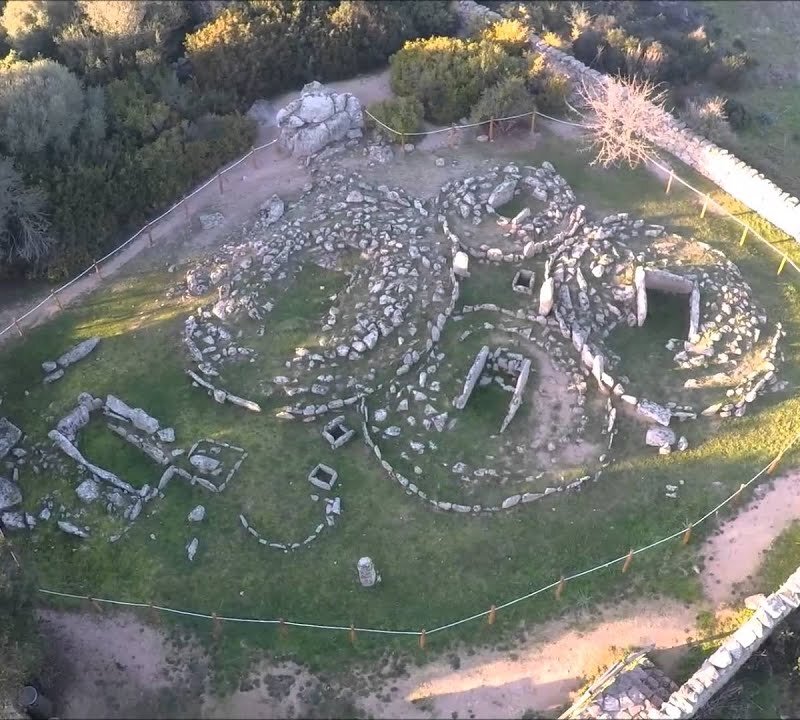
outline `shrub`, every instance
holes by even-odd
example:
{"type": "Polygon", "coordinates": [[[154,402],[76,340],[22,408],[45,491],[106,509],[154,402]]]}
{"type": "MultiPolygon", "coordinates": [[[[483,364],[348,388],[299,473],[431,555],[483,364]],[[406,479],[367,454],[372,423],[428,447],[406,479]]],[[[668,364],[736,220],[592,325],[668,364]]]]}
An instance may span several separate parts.
{"type": "Polygon", "coordinates": [[[726,143],[732,140],[732,133],[725,110],[726,101],[720,96],[703,99],[695,98],[688,99],[680,115],[684,122],[694,130],[713,142],[726,143]]]}
{"type": "MultiPolygon", "coordinates": [[[[484,90],[478,101],[472,109],[470,117],[472,122],[484,122],[494,118],[504,118],[527,113],[534,109],[534,100],[527,88],[523,77],[516,76],[505,78],[484,90]]],[[[503,125],[509,126],[515,124],[515,121],[506,121],[503,125]]]]}
{"type": "Polygon", "coordinates": [[[498,45],[485,41],[468,41],[452,38],[437,37],[424,40],[409,41],[391,59],[391,85],[396,95],[412,95],[422,102],[426,117],[439,124],[454,122],[467,115],[486,87],[492,85],[505,75],[512,74],[520,69],[520,61],[510,56],[498,45]]]}
{"type": "Polygon", "coordinates": [[[0,20],[0,24],[5,32],[10,46],[24,58],[31,59],[40,53],[49,54],[54,48],[54,38],[62,27],[68,23],[75,10],[75,3],[71,0],[13,0],[5,3],[0,20]]]}
{"type": "MultiPolygon", "coordinates": [[[[416,97],[401,96],[396,98],[372,104],[368,109],[370,113],[383,123],[401,133],[409,133],[416,132],[420,127],[425,112],[421,102],[416,97]]],[[[378,125],[369,118],[371,124],[378,125]]]]}
{"type": "Polygon", "coordinates": [[[729,54],[714,62],[709,69],[709,78],[719,87],[726,90],[733,90],[737,89],[741,86],[746,71],[751,64],[751,60],[749,56],[745,51],[734,55],[729,54]]]}
{"type": "Polygon", "coordinates": [[[22,262],[29,263],[34,262],[45,256],[51,244],[49,233],[49,223],[44,215],[45,198],[38,190],[25,187],[20,175],[14,167],[10,159],[0,157],[0,267],[22,262]]]}
{"type": "Polygon", "coordinates": [[[525,80],[528,90],[535,100],[536,107],[543,112],[550,114],[563,112],[566,106],[566,100],[571,89],[571,81],[567,75],[554,69],[544,56],[540,54],[533,54],[528,57],[528,65],[525,80]]]}
{"type": "Polygon", "coordinates": [[[726,98],[725,103],[724,110],[729,123],[733,130],[738,131],[744,130],[752,126],[753,118],[744,104],[732,98],[726,98]]]}
{"type": "Polygon", "coordinates": [[[54,61],[41,59],[30,62],[20,60],[12,55],[0,64],[0,122],[2,145],[13,155],[38,153],[49,147],[63,149],[68,146],[73,132],[84,112],[84,92],[78,79],[65,67],[54,61]]]}
{"type": "Polygon", "coordinates": [[[505,50],[508,54],[516,56],[522,56],[529,43],[529,30],[521,21],[514,19],[505,19],[487,27],[481,32],[480,37],[485,41],[497,44],[505,50]]]}
{"type": "Polygon", "coordinates": [[[448,0],[401,0],[392,4],[398,6],[398,11],[405,14],[413,27],[414,35],[424,38],[436,35],[450,35],[455,31],[458,20],[448,0]]]}

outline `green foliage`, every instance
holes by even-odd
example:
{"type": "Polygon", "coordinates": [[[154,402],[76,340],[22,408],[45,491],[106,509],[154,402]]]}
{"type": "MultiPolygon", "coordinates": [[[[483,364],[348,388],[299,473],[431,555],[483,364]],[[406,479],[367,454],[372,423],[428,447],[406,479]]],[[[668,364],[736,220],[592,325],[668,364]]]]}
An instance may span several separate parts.
{"type": "Polygon", "coordinates": [[[11,154],[27,154],[38,153],[50,148],[63,149],[68,146],[73,132],[80,120],[84,110],[84,92],[78,79],[66,68],[54,61],[41,59],[30,62],[19,60],[12,55],[0,64],[0,135],[4,149],[11,154]]]}
{"type": "Polygon", "coordinates": [[[37,189],[26,187],[10,159],[0,157],[0,262],[11,264],[21,261],[26,262],[33,262],[45,255],[52,243],[48,234],[49,226],[44,214],[45,199],[37,189]]]}
{"type": "MultiPolygon", "coordinates": [[[[424,113],[424,109],[421,103],[417,98],[408,96],[402,96],[372,104],[368,107],[369,112],[386,125],[402,133],[409,133],[416,132],[420,127],[424,113]]],[[[376,124],[371,119],[371,123],[376,124]]]]}
{"type": "Polygon", "coordinates": [[[734,54],[728,54],[713,63],[709,69],[709,78],[720,87],[726,90],[734,90],[740,88],[743,82],[745,73],[752,63],[749,55],[745,52],[734,54]]]}
{"type": "Polygon", "coordinates": [[[279,2],[262,1],[231,7],[186,37],[185,46],[195,80],[202,91],[215,94],[220,109],[244,108],[257,98],[271,96],[315,79],[323,81],[344,78],[379,67],[408,39],[453,27],[454,17],[445,2],[388,2],[384,0],[344,0],[340,3],[324,2],[307,3],[294,0],[279,2]]]}
{"type": "Polygon", "coordinates": [[[540,54],[531,54],[528,58],[528,64],[526,76],[526,82],[529,92],[534,96],[536,108],[547,114],[557,114],[563,112],[566,106],[566,100],[571,88],[571,82],[567,75],[554,69],[544,56],[540,54]]]}
{"type": "Polygon", "coordinates": [[[740,42],[732,44],[740,51],[728,54],[709,27],[709,16],[701,3],[677,3],[672,5],[648,2],[611,2],[604,0],[589,0],[580,4],[564,2],[538,2],[532,3],[486,2],[505,16],[521,20],[550,44],[563,49],[567,46],[578,59],[597,70],[613,75],[620,74],[628,78],[635,76],[653,81],[685,85],[708,79],[722,89],[733,89],[742,81],[750,62],[740,42]]]}
{"type": "Polygon", "coordinates": [[[478,101],[482,92],[503,77],[519,69],[521,61],[508,55],[500,45],[485,40],[473,41],[442,37],[407,42],[390,60],[392,88],[397,95],[411,95],[417,97],[424,107],[426,117],[439,124],[454,122],[468,115],[473,105],[478,101]]]}
{"type": "Polygon", "coordinates": [[[517,19],[505,19],[491,25],[486,28],[481,32],[480,36],[483,40],[497,44],[511,55],[522,56],[529,43],[528,37],[529,31],[523,22],[517,19]]]}
{"type": "MultiPolygon", "coordinates": [[[[59,252],[52,257],[47,272],[52,279],[62,277],[90,263],[118,242],[120,229],[134,229],[167,206],[231,158],[243,153],[254,142],[255,130],[251,121],[238,115],[215,116],[206,114],[194,122],[183,121],[151,137],[140,146],[135,143],[120,149],[108,159],[85,160],[67,164],[42,178],[54,206],[53,231],[59,242],[59,252]]],[[[125,116],[134,123],[132,131],[138,135],[140,128],[137,124],[143,116],[125,116]]]]}
{"type": "Polygon", "coordinates": [[[24,58],[31,59],[40,53],[49,54],[54,49],[54,38],[63,26],[67,24],[75,11],[75,2],[71,0],[11,0],[4,5],[0,18],[0,26],[5,32],[9,45],[24,58]]]}
{"type": "Polygon", "coordinates": [[[473,106],[470,118],[472,122],[482,122],[495,118],[508,117],[529,112],[533,109],[534,103],[533,98],[526,86],[525,79],[518,76],[504,78],[484,90],[477,103],[473,106]]]}

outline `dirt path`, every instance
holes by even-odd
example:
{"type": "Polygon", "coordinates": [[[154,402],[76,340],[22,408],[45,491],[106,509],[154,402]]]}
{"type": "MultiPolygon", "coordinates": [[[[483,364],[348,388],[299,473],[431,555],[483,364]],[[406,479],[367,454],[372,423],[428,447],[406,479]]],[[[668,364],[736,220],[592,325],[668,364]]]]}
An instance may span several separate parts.
{"type": "MultiPolygon", "coordinates": [[[[736,600],[747,590],[747,583],[757,571],[763,560],[763,555],[778,535],[794,521],[800,519],[800,472],[794,472],[775,479],[772,489],[762,486],[755,499],[739,515],[722,525],[718,533],[711,537],[704,546],[705,569],[702,577],[704,592],[715,607],[736,600]]],[[[771,593],[772,588],[757,588],[759,592],[771,593]]]]}
{"type": "MultiPolygon", "coordinates": [[[[58,295],[62,305],[67,306],[101,286],[104,280],[117,273],[132,260],[141,255],[149,261],[172,258],[176,251],[176,239],[187,240],[184,250],[207,248],[221,241],[250,218],[255,210],[275,192],[285,198],[297,194],[310,177],[302,161],[285,155],[276,144],[262,150],[224,176],[222,194],[218,183],[212,183],[184,205],[176,209],[151,229],[154,248],[145,234],[101,265],[102,277],[94,272],[89,273],[58,295]],[[212,230],[203,230],[197,219],[199,213],[220,212],[225,216],[225,223],[212,230]],[[189,208],[188,218],[184,206],[189,208]]],[[[329,84],[333,89],[355,93],[364,105],[391,96],[387,70],[375,74],[329,84]]],[[[4,328],[29,309],[48,297],[48,291],[40,291],[0,309],[0,329],[4,328]]],[[[19,323],[23,329],[40,324],[59,312],[59,305],[53,299],[19,323]]],[[[268,122],[259,127],[258,143],[263,144],[277,137],[277,128],[268,122]]],[[[299,94],[299,90],[278,97],[270,103],[277,110],[299,94]]],[[[18,336],[17,330],[0,335],[0,344],[18,336]]]]}

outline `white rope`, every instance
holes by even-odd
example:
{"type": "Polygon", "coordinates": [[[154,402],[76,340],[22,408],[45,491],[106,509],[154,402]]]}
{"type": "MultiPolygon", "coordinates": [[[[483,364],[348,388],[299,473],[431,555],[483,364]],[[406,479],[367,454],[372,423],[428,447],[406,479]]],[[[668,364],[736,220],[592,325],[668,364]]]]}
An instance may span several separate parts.
{"type": "MultiPolygon", "coordinates": [[[[149,608],[177,615],[236,623],[282,625],[301,628],[340,631],[352,631],[374,634],[420,636],[420,630],[399,630],[310,623],[276,619],[244,618],[229,616],[217,616],[158,605],[93,597],[39,588],[39,592],[48,595],[136,608],[149,608]]],[[[699,519],[682,529],[642,547],[586,570],[571,574],[528,593],[503,603],[494,608],[494,612],[504,609],[555,588],[561,583],[575,580],[625,561],[628,557],[642,553],[682,536],[687,529],[696,527],[713,515],[734,499],[746,488],[767,472],[772,465],[800,438],[799,434],[790,440],[772,461],[759,471],[736,491],[699,519]]],[[[489,609],[426,631],[426,636],[447,630],[489,615],[493,610],[489,609]]]]}
{"type": "MultiPolygon", "coordinates": [[[[366,109],[363,111],[378,124],[390,132],[405,137],[432,135],[453,130],[477,127],[484,125],[490,122],[490,120],[473,123],[450,126],[430,131],[410,132],[403,133],[392,128],[381,121],[366,109]]],[[[516,115],[498,118],[493,118],[493,122],[498,122],[517,119],[530,116],[536,114],[540,114],[536,110],[516,115]]]]}
{"type": "Polygon", "coordinates": [[[51,292],[49,296],[28,310],[0,332],[0,336],[13,329],[19,321],[23,320],[50,301],[55,294],[62,292],[83,277],[92,271],[98,266],[119,252],[141,235],[145,231],[168,215],[184,203],[207,187],[221,176],[233,169],[255,153],[276,143],[276,139],[254,148],[228,166],[217,173],[193,191],[174,204],[160,215],[147,223],[134,234],[120,245],[95,262],[77,276],[51,292]]]}

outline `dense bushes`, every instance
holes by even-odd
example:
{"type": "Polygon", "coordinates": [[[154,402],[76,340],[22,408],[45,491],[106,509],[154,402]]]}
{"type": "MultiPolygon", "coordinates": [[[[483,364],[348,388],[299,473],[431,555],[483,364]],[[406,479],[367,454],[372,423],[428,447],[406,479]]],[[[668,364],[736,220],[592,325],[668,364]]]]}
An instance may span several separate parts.
{"type": "Polygon", "coordinates": [[[407,42],[390,60],[392,88],[397,95],[416,97],[422,104],[426,118],[438,124],[457,122],[474,112],[474,117],[497,117],[531,111],[535,105],[545,112],[557,112],[563,109],[569,86],[569,78],[553,69],[543,56],[525,50],[522,42],[524,27],[516,21],[502,21],[480,31],[476,39],[461,39],[442,37],[407,42]],[[507,112],[507,108],[517,108],[512,112],[507,112]]]}
{"type": "MultiPolygon", "coordinates": [[[[254,125],[240,115],[255,98],[273,96],[314,79],[327,80],[348,77],[379,66],[408,39],[453,31],[456,19],[445,0],[317,0],[240,0],[223,5],[207,0],[16,0],[0,5],[0,55],[12,50],[0,63],[0,274],[37,274],[58,278],[77,271],[108,251],[150,217],[171,204],[201,180],[250,147],[254,139],[254,125]]],[[[404,127],[417,126],[421,112],[418,102],[408,100],[385,109],[404,127]]]]}
{"type": "Polygon", "coordinates": [[[709,30],[711,17],[700,3],[611,2],[607,0],[588,0],[581,4],[561,2],[516,3],[499,0],[485,0],[485,4],[511,18],[518,18],[541,36],[550,38],[548,42],[572,52],[579,60],[600,71],[613,75],[633,76],[674,85],[688,85],[705,81],[720,89],[729,90],[738,87],[752,62],[739,41],[734,52],[725,50],[713,30],[709,30]]]}
{"type": "MultiPolygon", "coordinates": [[[[372,115],[385,125],[403,134],[416,132],[420,127],[424,114],[424,109],[421,102],[415,97],[402,96],[373,104],[367,108],[372,115]]],[[[379,126],[370,120],[371,124],[379,126]]]]}
{"type": "Polygon", "coordinates": [[[186,38],[186,49],[199,89],[218,96],[221,109],[244,108],[257,98],[274,95],[312,80],[334,80],[377,68],[408,39],[452,31],[455,20],[446,3],[434,0],[391,2],[384,0],[343,0],[339,2],[294,2],[257,2],[233,6],[186,38]]]}

